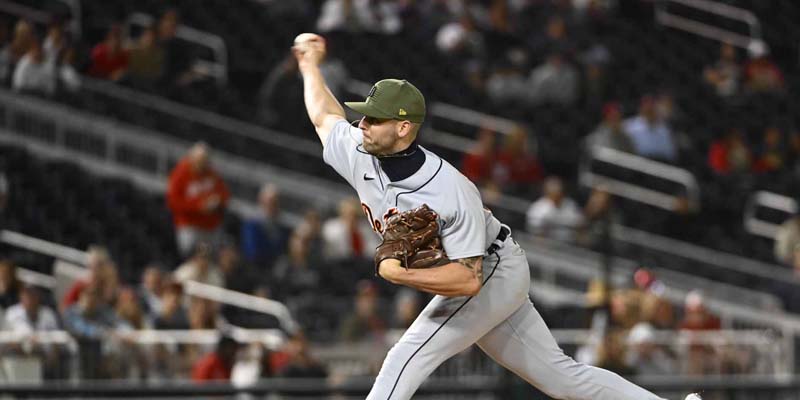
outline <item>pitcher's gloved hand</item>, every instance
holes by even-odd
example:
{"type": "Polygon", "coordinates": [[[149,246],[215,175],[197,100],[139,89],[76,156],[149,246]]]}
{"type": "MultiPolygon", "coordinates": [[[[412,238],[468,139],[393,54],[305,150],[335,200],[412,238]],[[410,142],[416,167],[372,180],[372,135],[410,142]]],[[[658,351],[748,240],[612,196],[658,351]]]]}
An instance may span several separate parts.
{"type": "Polygon", "coordinates": [[[401,265],[406,268],[428,268],[443,265],[449,263],[446,253],[443,249],[439,235],[438,215],[425,204],[419,207],[393,216],[389,218],[383,232],[383,242],[376,248],[375,261],[376,274],[381,262],[389,257],[399,260],[401,265]]]}

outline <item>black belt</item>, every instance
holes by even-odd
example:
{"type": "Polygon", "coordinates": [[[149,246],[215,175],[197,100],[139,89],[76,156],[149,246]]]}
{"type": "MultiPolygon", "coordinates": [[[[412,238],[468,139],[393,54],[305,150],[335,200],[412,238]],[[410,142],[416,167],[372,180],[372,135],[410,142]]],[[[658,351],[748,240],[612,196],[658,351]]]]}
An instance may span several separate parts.
{"type": "Polygon", "coordinates": [[[502,244],[507,238],[510,233],[510,229],[502,225],[501,228],[496,238],[488,248],[486,251],[488,255],[492,255],[501,248],[502,244]]]}

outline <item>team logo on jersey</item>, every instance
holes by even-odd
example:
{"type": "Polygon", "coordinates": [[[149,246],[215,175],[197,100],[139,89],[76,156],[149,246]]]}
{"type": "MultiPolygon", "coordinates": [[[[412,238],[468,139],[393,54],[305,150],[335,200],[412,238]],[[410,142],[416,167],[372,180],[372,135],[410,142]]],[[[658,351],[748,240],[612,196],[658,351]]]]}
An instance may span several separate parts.
{"type": "MultiPolygon", "coordinates": [[[[370,224],[375,232],[381,235],[383,234],[383,223],[381,220],[374,218],[371,210],[367,204],[361,203],[362,210],[370,223],[370,224]]],[[[392,207],[385,212],[383,216],[383,221],[385,221],[392,216],[398,214],[399,210],[395,207],[392,207]]]]}
{"type": "Polygon", "coordinates": [[[394,215],[399,214],[399,210],[395,207],[392,207],[385,212],[383,216],[384,221],[387,221],[390,217],[394,215]]]}

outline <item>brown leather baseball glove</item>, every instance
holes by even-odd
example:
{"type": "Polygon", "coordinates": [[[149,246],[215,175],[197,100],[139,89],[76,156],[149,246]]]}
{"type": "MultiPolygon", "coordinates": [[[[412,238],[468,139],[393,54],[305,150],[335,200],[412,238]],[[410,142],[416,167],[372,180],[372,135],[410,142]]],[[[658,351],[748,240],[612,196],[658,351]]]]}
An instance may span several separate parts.
{"type": "Polygon", "coordinates": [[[420,207],[391,216],[387,221],[383,234],[383,242],[376,248],[375,259],[376,274],[381,262],[388,258],[398,259],[404,268],[428,268],[449,263],[446,253],[442,246],[439,232],[438,215],[425,204],[420,207]]]}

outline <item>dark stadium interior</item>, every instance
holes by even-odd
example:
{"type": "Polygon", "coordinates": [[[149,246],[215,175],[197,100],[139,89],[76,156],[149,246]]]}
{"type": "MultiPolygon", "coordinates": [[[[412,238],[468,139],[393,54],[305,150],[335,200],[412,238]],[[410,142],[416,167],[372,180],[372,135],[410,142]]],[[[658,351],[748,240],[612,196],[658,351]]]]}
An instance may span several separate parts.
{"type": "MultiPolygon", "coordinates": [[[[742,219],[749,200],[757,191],[768,191],[800,200],[800,5],[792,1],[724,0],[720,2],[752,11],[760,21],[770,60],[782,71],[782,86],[774,90],[747,90],[743,81],[737,93],[723,98],[703,77],[704,69],[718,61],[720,42],[657,25],[651,1],[619,0],[607,11],[576,16],[569,1],[539,0],[516,15],[502,14],[503,24],[478,26],[484,47],[479,51],[444,54],[437,48],[436,33],[452,16],[442,16],[419,5],[425,1],[407,1],[399,13],[403,29],[391,34],[342,29],[325,32],[329,58],[341,60],[352,79],[370,84],[385,77],[401,77],[417,84],[429,104],[444,103],[511,120],[524,127],[543,175],[525,186],[510,188],[503,193],[533,203],[542,193],[543,176],[562,177],[569,196],[585,205],[594,193],[579,182],[582,165],[587,161],[586,137],[599,125],[610,101],[618,103],[624,119],[637,115],[643,96],[667,100],[672,108],[669,121],[678,152],[676,158],[657,160],[686,170],[698,180],[700,211],[667,210],[616,195],[612,201],[614,223],[757,261],[765,268],[792,271],[792,264],[775,258],[774,241],[748,232],[742,219]],[[486,91],[488,78],[514,68],[527,73],[557,52],[578,72],[577,99],[567,103],[548,101],[531,104],[512,99],[496,100],[486,91]],[[731,129],[738,129],[753,159],[753,168],[741,173],[722,173],[711,166],[709,152],[731,129]],[[756,167],[757,160],[771,156],[764,130],[778,128],[779,166],[756,167]],[[564,19],[567,34],[559,43],[545,43],[542,34],[554,17],[564,19]]],[[[211,149],[341,184],[343,180],[318,157],[280,147],[245,135],[233,135],[209,122],[141,102],[149,96],[242,122],[242,133],[255,125],[318,146],[303,104],[302,81],[297,73],[283,72],[275,86],[267,87],[270,75],[287,63],[292,38],[300,32],[315,32],[325,1],[211,1],[107,0],[81,2],[81,37],[69,43],[77,56],[74,66],[81,75],[90,74],[93,47],[104,41],[110,27],[139,12],[157,19],[167,10],[176,10],[181,24],[222,37],[228,52],[227,83],[206,76],[182,85],[167,79],[144,83],[131,79],[107,80],[137,94],[137,99],[95,89],[107,83],[95,76],[84,89],[17,95],[45,98],[70,110],[117,121],[187,142],[205,141],[211,149]]],[[[130,180],[94,172],[74,161],[45,159],[19,145],[0,143],[0,172],[5,173],[9,195],[6,208],[0,212],[0,228],[81,250],[98,243],[109,250],[123,285],[137,287],[148,263],[156,262],[171,271],[186,260],[179,254],[166,194],[142,189],[130,180]]],[[[331,343],[340,338],[342,318],[352,312],[354,300],[362,294],[354,282],[373,279],[385,313],[399,293],[397,288],[372,276],[372,259],[319,260],[314,294],[302,291],[305,283],[282,281],[261,265],[242,265],[253,278],[247,292],[265,285],[274,299],[287,303],[311,342],[331,343]]],[[[745,271],[735,273],[710,260],[705,261],[629,241],[613,240],[580,245],[653,266],[776,296],[786,312],[800,313],[800,279],[782,281],[745,271]]],[[[589,312],[582,306],[540,310],[552,328],[587,329],[589,312]]],[[[0,255],[27,269],[52,275],[53,257],[32,253],[0,242],[0,255]]],[[[685,198],[681,188],[646,174],[617,169],[611,164],[595,166],[607,174],[685,198]]],[[[443,131],[474,144],[481,129],[430,114],[421,135],[443,131]]],[[[55,137],[56,127],[34,116],[11,121],[0,104],[0,127],[36,136],[55,137]]],[[[59,0],[10,1],[44,12],[52,18],[70,20],[69,9],[59,0]]],[[[183,42],[169,62],[181,63],[212,57],[206,48],[183,42]]],[[[223,223],[224,234],[236,245],[247,223],[240,214],[227,211],[223,223]]],[[[512,230],[529,231],[524,210],[497,209],[512,230]]],[[[464,153],[431,140],[424,144],[461,169],[464,153]]],[[[19,17],[0,7],[3,47],[9,43],[19,17]]],[[[108,143],[92,143],[66,132],[66,146],[104,152],[108,143]]],[[[282,204],[301,220],[305,211],[316,207],[282,193],[282,204]]],[[[229,308],[222,313],[240,326],[262,327],[259,319],[229,308]]],[[[229,184],[233,197],[256,202],[254,188],[229,184]]],[[[143,165],[155,164],[147,154],[132,153],[126,162],[143,165]]],[[[769,212],[762,217],[780,225],[792,215],[769,212]]],[[[316,210],[323,220],[335,217],[338,211],[331,207],[316,210]]],[[[365,94],[346,89],[341,100],[361,100],[365,94]]],[[[465,1],[477,9],[489,9],[496,1],[465,1]]],[[[47,33],[47,24],[34,24],[39,39],[47,33]]],[[[736,57],[742,66],[749,56],[739,48],[736,57]]],[[[582,292],[581,282],[564,282],[565,286],[582,292]]],[[[6,75],[2,87],[11,88],[11,74],[6,75]]],[[[677,7],[676,11],[693,16],[694,10],[677,7]]],[[[50,298],[47,303],[57,306],[62,299],[50,298]]],[[[279,251],[292,262],[286,246],[279,251]]]]}

